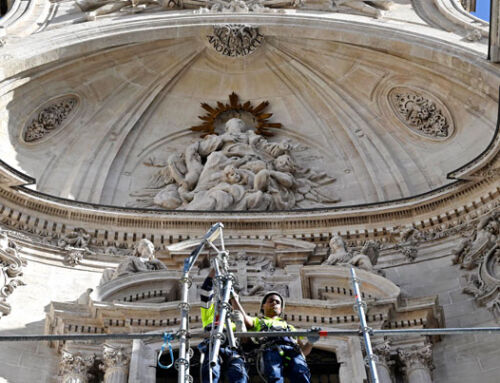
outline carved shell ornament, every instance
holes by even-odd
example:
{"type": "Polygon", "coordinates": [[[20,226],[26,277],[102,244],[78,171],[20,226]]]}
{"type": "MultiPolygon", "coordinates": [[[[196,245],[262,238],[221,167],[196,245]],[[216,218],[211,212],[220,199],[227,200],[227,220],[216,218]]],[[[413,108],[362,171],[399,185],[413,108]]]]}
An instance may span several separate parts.
{"type": "Polygon", "coordinates": [[[434,140],[441,141],[450,137],[454,131],[453,121],[450,113],[443,103],[442,103],[434,97],[422,91],[402,87],[392,88],[388,95],[389,103],[393,111],[399,120],[409,129],[420,136],[434,140]]]}
{"type": "Polygon", "coordinates": [[[22,139],[28,143],[35,143],[55,133],[64,127],[71,119],[74,115],[79,105],[79,98],[75,95],[64,95],[51,100],[39,108],[37,110],[28,121],[28,122],[22,132],[22,139]]]}

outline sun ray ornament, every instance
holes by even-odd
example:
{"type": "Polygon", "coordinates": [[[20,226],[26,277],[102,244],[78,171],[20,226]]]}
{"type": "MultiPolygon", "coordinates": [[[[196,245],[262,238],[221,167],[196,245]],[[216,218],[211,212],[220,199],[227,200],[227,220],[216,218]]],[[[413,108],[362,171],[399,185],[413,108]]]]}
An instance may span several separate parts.
{"type": "Polygon", "coordinates": [[[232,118],[239,118],[244,119],[246,123],[254,128],[256,134],[268,137],[275,135],[268,129],[273,128],[281,128],[283,124],[271,122],[269,120],[273,114],[264,112],[269,105],[269,101],[264,101],[254,107],[250,101],[246,101],[245,103],[241,103],[238,95],[233,91],[229,96],[229,103],[224,104],[218,100],[216,107],[213,107],[207,103],[202,103],[201,106],[206,112],[203,116],[198,116],[204,123],[191,127],[191,130],[195,132],[202,132],[202,137],[213,134],[218,135],[216,129],[218,125],[222,125],[228,120],[232,118]]]}

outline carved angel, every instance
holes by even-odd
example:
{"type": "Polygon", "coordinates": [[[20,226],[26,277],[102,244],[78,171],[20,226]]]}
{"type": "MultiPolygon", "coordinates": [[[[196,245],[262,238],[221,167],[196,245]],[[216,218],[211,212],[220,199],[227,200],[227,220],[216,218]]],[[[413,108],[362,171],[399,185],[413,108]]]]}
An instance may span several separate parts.
{"type": "Polygon", "coordinates": [[[377,263],[379,254],[380,244],[374,241],[367,241],[360,252],[353,251],[349,252],[341,236],[335,233],[334,233],[329,243],[330,249],[330,253],[327,259],[323,264],[326,265],[352,265],[364,270],[374,272],[374,266],[377,263]]]}

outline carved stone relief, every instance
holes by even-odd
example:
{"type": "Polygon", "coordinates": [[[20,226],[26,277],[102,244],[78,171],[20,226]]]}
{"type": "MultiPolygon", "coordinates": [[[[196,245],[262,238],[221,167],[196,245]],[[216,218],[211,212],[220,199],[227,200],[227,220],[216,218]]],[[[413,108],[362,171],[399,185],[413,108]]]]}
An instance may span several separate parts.
{"type": "Polygon", "coordinates": [[[297,162],[296,153],[303,149],[287,140],[272,142],[250,130],[241,119],[232,118],[225,125],[225,132],[220,135],[210,135],[187,146],[183,152],[171,154],[163,163],[155,166],[160,168],[153,175],[146,187],[130,194],[136,200],[128,205],[139,207],[152,207],[157,206],[167,209],[175,209],[209,211],[232,210],[284,210],[296,208],[332,205],[340,200],[322,188],[333,183],[335,179],[322,172],[300,166],[297,162]]]}
{"type": "Polygon", "coordinates": [[[93,367],[95,359],[95,355],[86,355],[78,352],[76,353],[71,353],[63,349],[59,365],[59,377],[58,382],[63,383],[86,383],[94,376],[88,371],[93,367]]]}
{"type": "Polygon", "coordinates": [[[374,17],[378,18],[383,16],[383,12],[389,9],[393,5],[393,1],[385,0],[373,0],[369,1],[361,0],[332,0],[332,5],[334,9],[340,6],[344,6],[368,15],[374,17]]]}
{"type": "Polygon", "coordinates": [[[403,87],[398,87],[391,90],[388,95],[390,105],[393,111],[401,122],[412,131],[421,136],[435,140],[443,140],[448,138],[453,134],[454,128],[453,121],[449,112],[443,104],[432,96],[420,90],[411,89],[403,87]]]}
{"type": "Polygon", "coordinates": [[[474,296],[476,301],[480,305],[485,306],[496,318],[500,317],[500,246],[499,242],[500,236],[500,211],[494,211],[480,221],[472,235],[464,238],[453,251],[455,256],[454,263],[460,264],[461,268],[468,270],[464,275],[465,280],[467,284],[464,288],[463,292],[474,296]]]}
{"type": "Polygon", "coordinates": [[[263,35],[259,33],[258,28],[239,24],[229,24],[222,26],[214,26],[213,35],[208,35],[207,37],[209,42],[215,50],[217,52],[224,56],[235,57],[245,56],[254,52],[263,42],[263,35]]]}
{"type": "Polygon", "coordinates": [[[423,346],[413,346],[409,348],[405,348],[398,350],[398,355],[400,360],[403,364],[405,373],[410,383],[416,382],[427,383],[432,383],[431,370],[434,368],[432,360],[432,344],[428,344],[423,346]]]}
{"type": "Polygon", "coordinates": [[[208,12],[212,13],[223,12],[272,12],[274,8],[294,8],[302,6],[302,0],[258,0],[254,1],[250,0],[233,0],[225,2],[214,0],[169,0],[165,1],[157,0],[140,0],[136,1],[128,0],[74,0],[80,9],[86,13],[87,20],[95,20],[97,17],[115,13],[126,14],[154,11],[167,11],[173,9],[198,9],[201,13],[208,12]]]}
{"type": "Polygon", "coordinates": [[[11,306],[7,301],[7,299],[14,291],[18,287],[26,284],[20,278],[22,275],[22,268],[25,262],[21,257],[18,252],[16,245],[10,240],[5,232],[0,231],[0,318],[9,314],[11,310],[11,306]]]}
{"type": "MultiPolygon", "coordinates": [[[[87,20],[95,20],[97,17],[112,14],[122,15],[143,12],[152,12],[165,11],[177,9],[194,9],[200,13],[218,13],[222,12],[243,13],[251,12],[258,13],[278,12],[282,9],[289,9],[307,7],[307,0],[230,0],[221,2],[217,0],[169,0],[165,1],[157,0],[140,0],[136,1],[128,0],[75,0],[75,2],[86,15],[87,20]]],[[[394,1],[386,0],[333,0],[329,1],[321,1],[320,4],[314,3],[313,8],[330,12],[333,10],[337,12],[355,12],[374,17],[381,17],[392,5],[394,1]]]]}
{"type": "Polygon", "coordinates": [[[35,113],[34,117],[30,118],[28,123],[23,130],[22,137],[25,142],[30,143],[34,143],[59,130],[66,124],[69,122],[71,116],[75,114],[79,103],[79,98],[75,95],[66,95],[50,101],[41,108],[35,113]]]}

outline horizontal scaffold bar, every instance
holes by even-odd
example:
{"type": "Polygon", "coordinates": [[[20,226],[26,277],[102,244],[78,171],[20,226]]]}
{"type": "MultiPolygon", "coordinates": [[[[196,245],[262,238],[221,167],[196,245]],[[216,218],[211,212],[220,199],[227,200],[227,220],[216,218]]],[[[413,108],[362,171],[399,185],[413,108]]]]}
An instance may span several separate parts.
{"type": "MultiPolygon", "coordinates": [[[[4,341],[50,341],[73,340],[95,340],[118,339],[140,339],[163,338],[165,333],[163,332],[152,332],[150,333],[126,333],[104,334],[79,334],[25,335],[4,335],[0,336],[0,342],[4,341]]],[[[476,327],[472,328],[441,328],[419,329],[369,329],[369,332],[373,335],[398,336],[417,335],[459,335],[469,333],[500,333],[500,327],[476,327]]],[[[239,338],[250,337],[270,337],[301,336],[305,337],[312,336],[328,337],[343,336],[362,336],[362,331],[353,329],[332,329],[328,330],[314,329],[298,331],[258,332],[235,332],[234,336],[239,338]]],[[[208,332],[202,333],[194,333],[190,335],[191,338],[200,339],[207,338],[210,336],[208,332]]],[[[176,333],[169,332],[176,338],[176,333]]]]}

